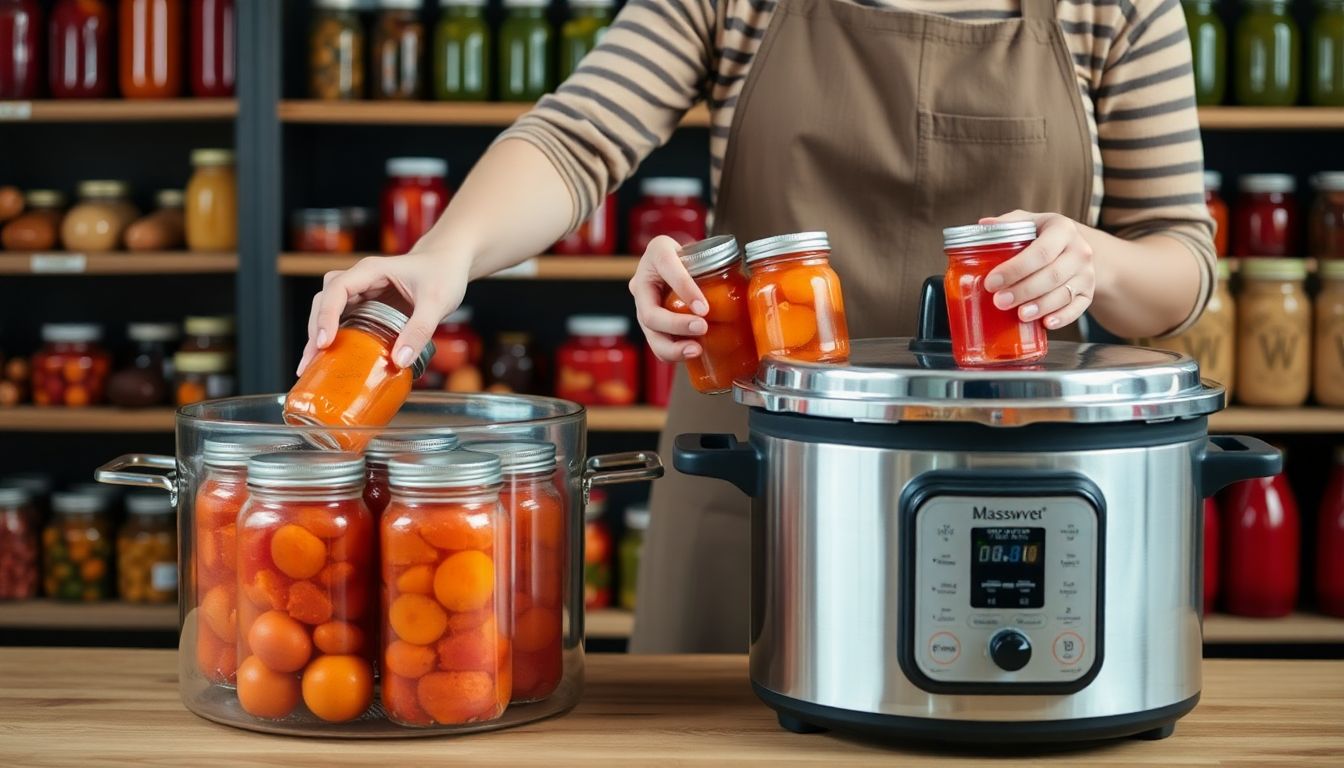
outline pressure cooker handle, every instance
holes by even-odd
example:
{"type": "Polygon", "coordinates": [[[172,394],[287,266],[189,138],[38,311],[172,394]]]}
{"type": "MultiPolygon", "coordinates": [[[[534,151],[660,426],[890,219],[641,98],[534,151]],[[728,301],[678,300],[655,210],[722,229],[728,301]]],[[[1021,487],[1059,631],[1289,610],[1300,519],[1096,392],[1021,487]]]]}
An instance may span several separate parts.
{"type": "Polygon", "coordinates": [[[1199,459],[1200,473],[1200,492],[1204,498],[1210,497],[1232,483],[1255,478],[1274,476],[1283,470],[1283,460],[1281,452],[1272,446],[1254,437],[1235,435],[1219,435],[1209,437],[1199,459]]]}
{"type": "Polygon", "coordinates": [[[673,464],[678,471],[686,474],[720,479],[731,483],[748,496],[756,497],[761,489],[761,458],[751,443],[740,443],[733,434],[692,434],[680,434],[675,438],[673,464]]]}
{"type": "Polygon", "coordinates": [[[922,290],[917,321],[916,337],[910,341],[909,347],[912,352],[923,353],[951,353],[951,337],[943,276],[931,276],[925,280],[922,290]]]}
{"type": "Polygon", "coordinates": [[[150,488],[167,491],[175,505],[177,492],[176,461],[172,456],[145,454],[124,454],[95,469],[94,477],[97,482],[107,484],[150,488]],[[164,470],[164,474],[121,471],[133,467],[140,467],[157,470],[164,470]]]}

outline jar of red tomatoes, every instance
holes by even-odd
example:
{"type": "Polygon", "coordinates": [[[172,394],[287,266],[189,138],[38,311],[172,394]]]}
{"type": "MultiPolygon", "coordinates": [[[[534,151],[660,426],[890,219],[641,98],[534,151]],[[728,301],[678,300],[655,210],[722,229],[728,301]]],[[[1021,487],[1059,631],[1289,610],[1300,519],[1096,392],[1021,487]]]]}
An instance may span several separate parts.
{"type": "Polygon", "coordinates": [[[39,531],[39,520],[29,492],[21,487],[0,485],[0,600],[14,600],[29,599],[37,596],[39,580],[38,549],[39,531]]]}
{"type": "Polygon", "coordinates": [[[839,277],[829,264],[831,249],[826,232],[807,232],[773,237],[747,243],[745,261],[751,276],[748,284],[749,312],[758,357],[776,355],[814,362],[840,362],[848,359],[850,342],[839,277]]]}
{"type": "Polygon", "coordinates": [[[36,0],[4,0],[0,5],[0,99],[33,99],[37,95],[40,61],[41,9],[36,0]]]}
{"type": "Polygon", "coordinates": [[[1022,251],[1036,239],[1036,223],[1028,221],[944,228],[944,248],[950,262],[944,279],[954,360],[961,366],[1023,365],[1038,361],[1048,353],[1048,340],[1044,324],[1039,320],[1021,321],[1017,309],[1003,310],[994,305],[992,292],[985,289],[984,282],[990,271],[1022,251]]]}
{"type": "Polygon", "coordinates": [[[191,0],[190,17],[190,77],[192,94],[198,98],[228,98],[234,94],[236,78],[236,28],[235,0],[191,0]]]}
{"type": "Polygon", "coordinates": [[[241,710],[260,720],[339,723],[360,719],[373,705],[378,583],[375,524],[361,497],[366,467],[359,454],[319,451],[288,451],[259,455],[248,461],[248,499],[237,522],[238,584],[236,693],[241,710]]]}
{"type": "Polygon", "coordinates": [[[112,16],[105,0],[58,0],[52,11],[50,23],[49,65],[48,74],[51,97],[59,99],[90,98],[105,98],[111,93],[112,65],[112,16]]]}
{"type": "Polygon", "coordinates": [[[445,181],[448,169],[446,161],[436,158],[414,157],[390,158],[386,164],[387,181],[382,194],[382,252],[388,255],[399,255],[408,252],[433,225],[447,207],[450,193],[445,181]]]}
{"type": "Polygon", "coordinates": [[[642,181],[640,187],[642,198],[630,212],[628,249],[634,255],[642,255],[654,238],[663,235],[671,237],[683,246],[706,238],[707,209],[702,199],[703,183],[698,178],[649,178],[642,181]]]}
{"type": "Polygon", "coordinates": [[[1334,462],[1319,510],[1316,544],[1317,548],[1316,590],[1319,606],[1322,612],[1344,618],[1344,445],[1335,449],[1334,462]]]}
{"type": "Polygon", "coordinates": [[[1215,227],[1214,238],[1215,252],[1218,257],[1224,257],[1228,255],[1229,231],[1230,223],[1228,206],[1220,194],[1222,183],[1222,174],[1216,171],[1204,171],[1205,202],[1210,214],[1214,221],[1215,227]]]}
{"type": "Polygon", "coordinates": [[[585,608],[589,610],[611,607],[612,602],[612,561],[614,554],[614,543],[609,524],[605,521],[606,495],[599,489],[592,489],[589,494],[589,503],[585,510],[584,582],[585,608]]]}
{"type": "Polygon", "coordinates": [[[625,316],[575,315],[567,320],[567,329],[570,338],[558,349],[556,356],[556,397],[587,405],[630,405],[635,402],[639,391],[640,354],[627,338],[630,322],[625,316]]]}
{"type": "Polygon", "coordinates": [[[419,727],[464,725],[498,719],[512,697],[512,633],[510,535],[509,520],[500,503],[501,461],[496,455],[458,450],[440,454],[393,458],[388,467],[392,499],[381,520],[381,559],[385,601],[380,616],[382,648],[382,703],[389,719],[404,726],[419,727]]]}
{"type": "Polygon", "coordinates": [[[453,312],[440,322],[432,336],[435,351],[427,366],[426,374],[416,381],[416,388],[429,389],[444,389],[461,392],[474,392],[482,390],[483,379],[480,369],[483,352],[483,341],[471,324],[474,314],[472,308],[463,306],[453,312]]]}
{"type": "Polygon", "coordinates": [[[611,255],[615,253],[617,234],[617,207],[615,195],[608,195],[575,229],[555,244],[552,249],[553,254],[570,256],[577,255],[611,255]]]}
{"type": "Polygon", "coordinates": [[[1228,612],[1237,615],[1268,618],[1288,615],[1295,607],[1299,589],[1300,525],[1297,505],[1285,473],[1274,476],[1239,482],[1225,493],[1219,505],[1223,512],[1223,605],[1228,612]]]}
{"type": "MultiPolygon", "coordinates": [[[[692,384],[699,392],[710,394],[728,392],[736,378],[750,378],[759,363],[748,298],[749,292],[748,280],[741,270],[737,240],[731,236],[716,236],[684,247],[679,251],[681,262],[703,293],[708,307],[705,317],[708,329],[698,340],[702,354],[686,361],[686,368],[692,384]]],[[[674,292],[668,291],[663,306],[670,311],[688,314],[693,310],[674,292]]]]}
{"type": "Polygon", "coordinates": [[[365,452],[366,474],[363,498],[375,520],[380,519],[390,500],[388,473],[388,462],[395,456],[406,454],[435,454],[456,449],[459,443],[458,437],[450,432],[435,435],[375,438],[369,442],[365,452]]]}
{"type": "Polygon", "coordinates": [[[99,345],[103,330],[95,324],[49,323],[42,326],[43,348],[33,357],[32,372],[32,388],[34,401],[38,406],[59,405],[79,407],[101,403],[111,363],[110,355],[99,345]]]}
{"type": "Polygon", "coordinates": [[[1321,259],[1344,259],[1344,171],[1318,173],[1312,179],[1315,195],[1309,215],[1309,242],[1308,255],[1321,259]]]}
{"type": "Polygon", "coordinates": [[[120,84],[122,97],[130,99],[161,99],[180,95],[182,80],[182,13],[181,0],[120,0],[119,26],[120,84]]]}
{"type": "Polygon", "coordinates": [[[1240,193],[1235,211],[1233,246],[1238,257],[1292,256],[1300,255],[1298,248],[1299,210],[1295,194],[1296,182],[1289,174],[1249,174],[1239,178],[1240,193]]]}

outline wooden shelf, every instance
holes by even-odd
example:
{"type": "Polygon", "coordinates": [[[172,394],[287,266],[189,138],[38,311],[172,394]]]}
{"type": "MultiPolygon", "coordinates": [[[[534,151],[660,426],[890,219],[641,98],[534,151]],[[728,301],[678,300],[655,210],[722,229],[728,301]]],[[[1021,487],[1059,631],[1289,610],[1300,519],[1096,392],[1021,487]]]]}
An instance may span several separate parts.
{"type": "Polygon", "coordinates": [[[212,121],[233,119],[237,114],[237,101],[230,99],[197,99],[182,98],[158,100],[125,100],[121,99],[89,100],[0,101],[0,123],[13,122],[43,123],[64,122],[111,122],[212,121]]]}
{"type": "Polygon", "coordinates": [[[0,409],[0,432],[72,432],[81,433],[104,432],[171,432],[175,427],[174,409],[170,407],[158,407],[139,409],[126,409],[100,406],[79,408],[54,406],[42,407],[28,405],[0,409]]]}
{"type": "Polygon", "coordinates": [[[1258,408],[1242,406],[1234,406],[1211,416],[1209,430],[1220,433],[1235,432],[1245,432],[1256,434],[1296,433],[1344,433],[1344,409],[1317,407],[1287,408],[1258,408]]]}
{"type": "Polygon", "coordinates": [[[1278,130],[1301,131],[1336,130],[1344,129],[1344,108],[1324,107],[1289,107],[1283,108],[1261,107],[1230,107],[1204,107],[1199,109],[1200,127],[1205,130],[1278,130]]]}
{"type": "MultiPolygon", "coordinates": [[[[630,256],[541,256],[494,275],[491,279],[509,279],[619,281],[629,280],[634,274],[639,258],[630,256]]],[[[330,271],[348,269],[361,258],[378,254],[346,254],[282,253],[278,261],[279,274],[290,276],[321,276],[330,271]]]]}
{"type": "Polygon", "coordinates": [[[126,252],[87,254],[62,252],[26,253],[22,252],[0,252],[0,275],[130,275],[153,274],[233,274],[238,269],[238,255],[230,253],[156,252],[131,253],[126,252]]]}
{"type": "Polygon", "coordinates": [[[608,640],[619,640],[628,639],[632,634],[634,622],[633,612],[612,608],[587,611],[585,619],[585,634],[588,638],[608,640]]]}
{"type": "MultiPolygon", "coordinates": [[[[301,124],[444,125],[506,127],[533,108],[532,103],[486,102],[419,102],[286,100],[277,105],[280,122],[301,124]]],[[[698,104],[688,112],[680,124],[684,127],[707,127],[709,123],[709,112],[703,104],[698,104]]]]}
{"type": "Polygon", "coordinates": [[[1319,614],[1295,613],[1287,617],[1270,619],[1254,619],[1215,613],[1207,616],[1204,623],[1204,639],[1206,644],[1344,644],[1344,619],[1319,614]]]}
{"type": "Polygon", "coordinates": [[[652,433],[661,431],[666,421],[666,410],[660,407],[643,405],[622,407],[592,407],[588,409],[587,425],[590,431],[605,432],[643,432],[652,433]]]}
{"type": "Polygon", "coordinates": [[[25,601],[0,602],[0,629],[107,631],[176,631],[178,627],[178,609],[176,604],[156,605],[115,602],[67,602],[45,599],[25,601]]]}

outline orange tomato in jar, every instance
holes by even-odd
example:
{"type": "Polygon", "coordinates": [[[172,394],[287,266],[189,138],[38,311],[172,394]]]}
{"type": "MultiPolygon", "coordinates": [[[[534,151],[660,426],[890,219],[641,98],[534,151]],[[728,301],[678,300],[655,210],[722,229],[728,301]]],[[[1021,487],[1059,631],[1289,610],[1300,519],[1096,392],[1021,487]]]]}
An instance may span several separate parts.
{"type": "Polygon", "coordinates": [[[304,703],[313,714],[325,721],[332,722],[344,722],[356,719],[368,709],[373,700],[373,675],[371,665],[363,658],[351,655],[322,655],[307,666],[302,675],[302,694],[304,703]]]}

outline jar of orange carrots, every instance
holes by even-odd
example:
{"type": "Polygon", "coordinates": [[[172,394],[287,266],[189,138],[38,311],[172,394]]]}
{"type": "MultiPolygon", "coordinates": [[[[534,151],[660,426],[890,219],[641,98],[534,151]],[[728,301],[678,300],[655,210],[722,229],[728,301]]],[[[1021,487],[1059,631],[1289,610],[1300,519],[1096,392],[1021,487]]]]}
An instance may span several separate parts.
{"type": "Polygon", "coordinates": [[[362,450],[369,437],[357,431],[340,431],[341,427],[383,426],[389,423],[408,397],[414,380],[421,376],[434,353],[434,345],[429,342],[407,369],[397,366],[393,358],[393,344],[409,320],[405,314],[384,303],[370,301],[358,305],[347,313],[330,345],[314,358],[287,396],[284,407],[284,420],[289,424],[333,428],[312,434],[310,438],[324,447],[354,451],[362,450]]]}
{"type": "Polygon", "coordinates": [[[237,698],[242,710],[261,720],[294,719],[339,723],[360,719],[373,704],[377,581],[374,523],[362,500],[365,467],[362,455],[336,452],[288,451],[259,455],[248,462],[248,500],[238,521],[237,698]]]}
{"type": "MultiPolygon", "coordinates": [[[[758,360],[748,302],[748,281],[741,269],[738,244],[733,236],[717,236],[683,247],[679,253],[680,260],[704,295],[709,308],[705,318],[708,328],[707,332],[697,340],[702,348],[702,355],[685,361],[691,384],[701,393],[712,394],[730,391],[735,379],[754,375],[758,360]]],[[[664,307],[671,311],[686,314],[692,313],[691,307],[670,290],[664,300],[664,307]]]]}
{"type": "Polygon", "coordinates": [[[392,722],[414,727],[466,725],[500,718],[511,699],[512,687],[510,590],[504,587],[510,577],[510,531],[500,501],[501,461],[494,455],[460,450],[431,455],[404,455],[393,458],[388,465],[392,499],[381,521],[381,560],[385,602],[381,617],[383,647],[382,704],[392,722]]]}
{"type": "Polygon", "coordinates": [[[750,317],[758,356],[774,355],[812,362],[840,362],[848,359],[850,342],[839,277],[830,266],[830,243],[826,232],[807,232],[775,236],[746,244],[746,264],[751,274],[748,289],[750,317]]]}

